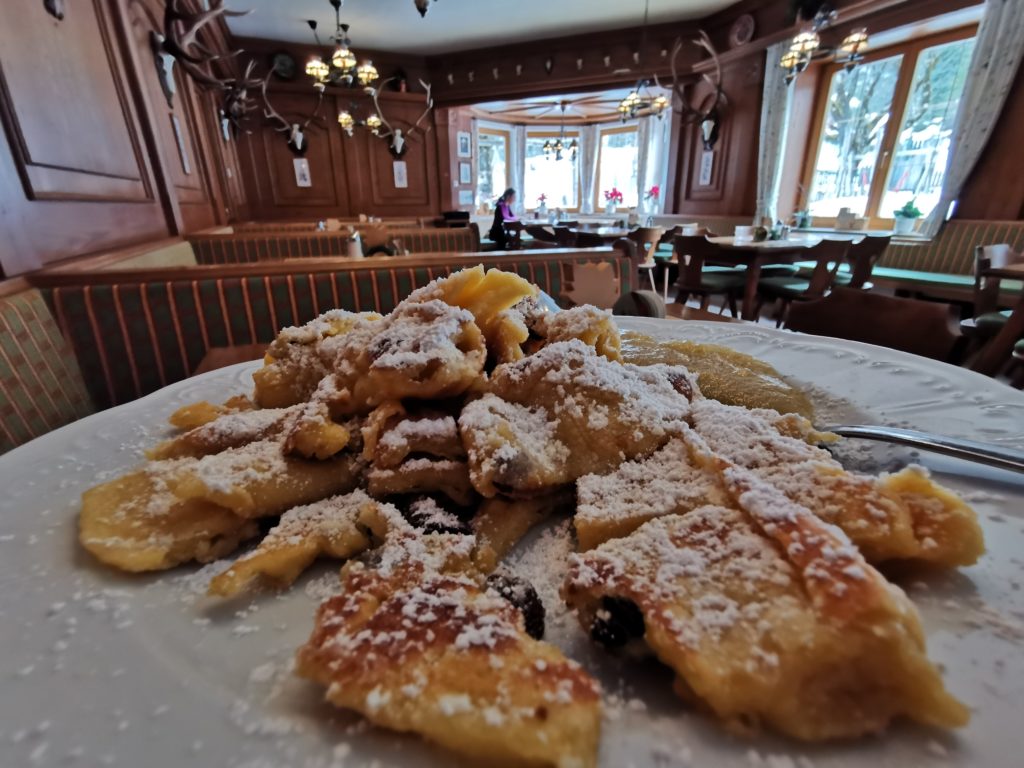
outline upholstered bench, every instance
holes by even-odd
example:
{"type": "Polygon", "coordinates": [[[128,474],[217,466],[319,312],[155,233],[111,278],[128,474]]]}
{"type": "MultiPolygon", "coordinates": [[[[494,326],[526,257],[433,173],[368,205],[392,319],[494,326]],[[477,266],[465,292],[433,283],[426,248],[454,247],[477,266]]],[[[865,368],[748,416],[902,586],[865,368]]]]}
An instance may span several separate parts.
{"type": "Polygon", "coordinates": [[[39,290],[31,288],[23,281],[15,280],[0,284],[0,454],[40,435],[76,420],[94,411],[82,374],[71,351],[39,290]]]}
{"type": "MultiPolygon", "coordinates": [[[[872,272],[871,282],[888,288],[959,301],[972,301],[975,280],[973,275],[975,246],[1005,242],[1018,251],[1024,248],[1024,221],[986,221],[953,219],[946,224],[941,232],[933,240],[922,243],[892,243],[886,250],[872,272]]],[[[1021,292],[1020,281],[1003,281],[1002,292],[1009,294],[1021,292]]]]}
{"type": "Polygon", "coordinates": [[[561,291],[562,264],[610,262],[623,293],[636,287],[635,265],[627,255],[609,248],[536,250],[485,254],[429,254],[405,257],[378,257],[362,259],[311,259],[183,269],[42,273],[34,277],[73,347],[94,403],[101,407],[124,403],[191,375],[211,348],[271,342],[283,326],[303,324],[331,308],[387,313],[416,288],[459,269],[480,264],[516,272],[556,297],[561,291]]]}
{"type": "MultiPolygon", "coordinates": [[[[348,251],[348,234],[339,232],[316,233],[279,232],[267,233],[224,235],[194,235],[187,238],[195,255],[196,262],[201,265],[239,264],[297,258],[344,257],[348,251]]],[[[424,228],[386,229],[386,241],[399,243],[404,250],[414,254],[439,252],[460,253],[476,252],[480,250],[479,231],[473,227],[456,229],[424,228]]]]}

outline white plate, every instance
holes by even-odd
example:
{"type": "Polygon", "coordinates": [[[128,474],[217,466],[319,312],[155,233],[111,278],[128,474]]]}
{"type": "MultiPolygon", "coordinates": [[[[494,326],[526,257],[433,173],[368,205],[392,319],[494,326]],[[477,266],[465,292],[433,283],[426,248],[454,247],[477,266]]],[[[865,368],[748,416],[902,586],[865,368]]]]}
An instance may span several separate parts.
{"type": "MultiPolygon", "coordinates": [[[[133,403],[83,419],[0,458],[0,765],[218,766],[451,766],[451,756],[416,739],[367,728],[359,720],[320,703],[320,690],[290,675],[288,661],[310,631],[315,605],[336,580],[336,564],[323,564],[289,592],[220,604],[201,596],[212,570],[187,567],[162,575],[132,579],[97,567],[75,544],[75,519],[82,490],[138,463],[141,449],[162,437],[165,417],[177,406],[200,399],[220,400],[250,387],[253,364],[242,364],[179,383],[133,403]]],[[[556,603],[568,545],[565,522],[534,534],[514,555],[514,567],[533,579],[549,610],[548,636],[600,677],[609,699],[602,743],[602,767],[792,765],[831,766],[1020,765],[1024,748],[1024,486],[1022,477],[948,459],[926,456],[920,459],[972,502],[982,518],[990,551],[977,566],[953,573],[920,577],[906,585],[924,615],[931,657],[943,666],[948,687],[975,711],[970,726],[954,736],[899,725],[878,739],[812,748],[766,736],[749,742],[727,735],[713,720],[686,710],[670,692],[671,674],[660,665],[622,663],[593,647],[556,603]]],[[[849,415],[1024,448],[1024,395],[964,370],[879,348],[750,326],[671,321],[623,320],[620,325],[652,333],[720,343],[765,359],[798,382],[831,394],[820,415],[825,420],[849,415]]],[[[849,443],[855,461],[905,461],[898,448],[872,452],[849,443]]]]}

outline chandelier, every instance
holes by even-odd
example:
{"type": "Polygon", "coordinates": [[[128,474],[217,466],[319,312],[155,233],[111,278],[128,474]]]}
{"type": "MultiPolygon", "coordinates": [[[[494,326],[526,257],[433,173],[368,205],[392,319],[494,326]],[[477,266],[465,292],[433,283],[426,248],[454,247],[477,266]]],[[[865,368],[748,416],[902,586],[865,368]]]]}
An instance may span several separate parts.
{"type": "Polygon", "coordinates": [[[789,48],[780,59],[779,65],[786,71],[785,82],[790,85],[800,73],[806,70],[812,60],[831,57],[848,71],[852,70],[862,59],[868,43],[868,34],[865,28],[855,29],[848,34],[837,47],[822,46],[819,31],[828,26],[837,15],[827,4],[821,7],[811,21],[811,29],[801,32],[794,37],[789,48]]]}
{"type": "Polygon", "coordinates": [[[560,106],[562,117],[559,136],[552,142],[550,139],[545,141],[542,148],[546,158],[550,159],[552,158],[557,161],[563,159],[563,153],[568,152],[570,160],[575,161],[577,157],[579,146],[577,139],[574,137],[567,145],[566,141],[564,118],[568,102],[562,101],[560,106]]]}
{"type": "Polygon", "coordinates": [[[666,109],[670,107],[671,102],[664,94],[655,95],[650,92],[651,81],[642,78],[637,84],[618,105],[617,109],[620,114],[622,122],[642,116],[655,115],[660,119],[666,109]]]}
{"type": "MultiPolygon", "coordinates": [[[[340,10],[343,0],[328,0],[335,10],[336,20],[336,30],[330,38],[335,45],[335,50],[326,62],[319,56],[313,56],[306,65],[305,73],[314,79],[314,86],[322,92],[328,85],[342,85],[352,88],[356,83],[365,89],[380,77],[372,62],[367,60],[357,66],[357,59],[351,48],[351,42],[348,34],[349,25],[340,23],[340,10]]],[[[308,24],[313,32],[317,45],[322,46],[317,32],[317,20],[308,20],[308,24]]]]}

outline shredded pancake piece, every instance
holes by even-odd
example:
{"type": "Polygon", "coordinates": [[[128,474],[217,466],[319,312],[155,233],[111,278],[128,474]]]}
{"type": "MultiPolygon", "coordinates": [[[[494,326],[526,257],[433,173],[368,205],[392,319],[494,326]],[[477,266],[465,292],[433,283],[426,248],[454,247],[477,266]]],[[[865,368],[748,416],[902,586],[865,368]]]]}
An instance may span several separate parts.
{"type": "Polygon", "coordinates": [[[502,764],[521,764],[587,768],[595,765],[600,723],[600,698],[597,683],[555,647],[529,637],[521,611],[501,593],[487,588],[479,575],[467,569],[474,537],[439,534],[424,535],[390,535],[374,567],[352,561],[342,569],[344,592],[320,606],[313,635],[297,656],[297,673],[327,687],[326,698],[334,704],[360,712],[373,723],[401,731],[412,731],[470,758],[502,764]]]}
{"type": "Polygon", "coordinates": [[[828,525],[748,471],[728,466],[722,473],[741,509],[711,506],[649,521],[627,537],[611,540],[585,554],[573,556],[564,594],[593,638],[610,647],[634,646],[641,641],[677,673],[676,692],[705,706],[735,728],[765,726],[808,741],[857,736],[883,730],[892,719],[903,716],[930,726],[957,727],[967,723],[968,710],[945,691],[939,673],[926,657],[923,634],[916,611],[905,595],[869,566],[839,529],[828,525]]]}
{"type": "Polygon", "coordinates": [[[460,432],[468,453],[473,487],[487,498],[500,492],[513,497],[532,496],[571,482],[585,474],[610,470],[623,461],[654,452],[685,427],[691,399],[700,395],[686,369],[664,366],[642,367],[613,363],[579,340],[550,344],[531,356],[517,362],[498,366],[492,374],[489,393],[465,406],[459,419],[460,432]]]}

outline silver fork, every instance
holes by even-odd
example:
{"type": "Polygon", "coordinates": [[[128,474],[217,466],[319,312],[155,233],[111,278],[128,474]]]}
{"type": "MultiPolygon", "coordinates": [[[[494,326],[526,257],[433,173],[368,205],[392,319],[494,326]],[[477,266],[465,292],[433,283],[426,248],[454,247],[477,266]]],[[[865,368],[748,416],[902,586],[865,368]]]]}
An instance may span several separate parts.
{"type": "Polygon", "coordinates": [[[1024,452],[1012,449],[969,440],[935,435],[918,431],[878,426],[854,425],[825,427],[825,430],[844,437],[875,440],[903,445],[968,460],[1018,472],[1024,472],[1024,452]]]}

